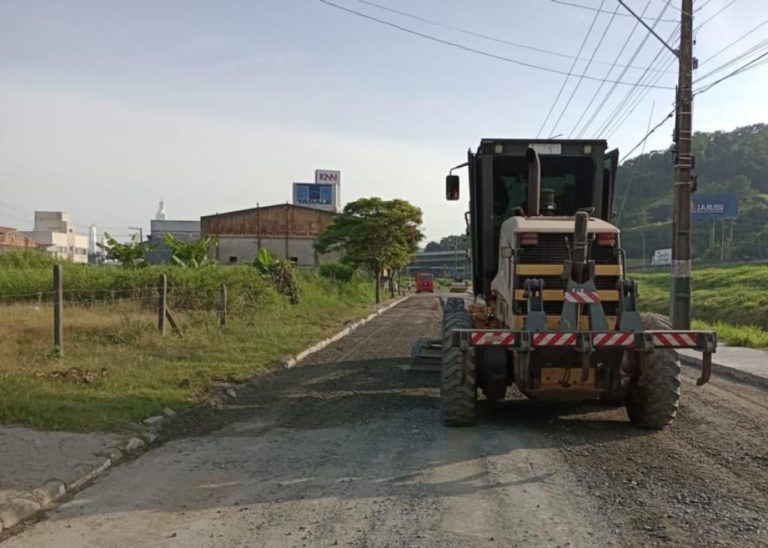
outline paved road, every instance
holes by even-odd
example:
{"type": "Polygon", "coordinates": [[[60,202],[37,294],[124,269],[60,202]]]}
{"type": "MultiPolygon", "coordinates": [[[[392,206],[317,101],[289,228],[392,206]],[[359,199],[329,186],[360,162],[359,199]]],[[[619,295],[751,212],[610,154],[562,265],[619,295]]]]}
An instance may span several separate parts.
{"type": "MultiPolygon", "coordinates": [[[[701,389],[694,386],[695,371],[685,370],[684,395],[679,419],[666,432],[650,433],[628,427],[623,410],[559,404],[554,406],[514,399],[494,410],[483,407],[477,428],[447,429],[439,425],[436,375],[405,370],[412,338],[439,331],[439,303],[433,296],[414,297],[296,368],[258,380],[240,395],[237,408],[223,415],[230,422],[213,433],[177,439],[112,472],[41,521],[7,541],[7,548],[47,546],[463,546],[768,546],[768,398],[765,391],[719,378],[701,389]]],[[[223,419],[213,415],[188,426],[202,430],[223,419]]]]}

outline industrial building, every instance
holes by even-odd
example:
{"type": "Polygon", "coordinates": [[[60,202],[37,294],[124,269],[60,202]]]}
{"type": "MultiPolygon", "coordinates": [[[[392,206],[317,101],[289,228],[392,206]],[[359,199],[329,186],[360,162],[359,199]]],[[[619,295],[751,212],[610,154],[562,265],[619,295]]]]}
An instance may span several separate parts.
{"type": "Polygon", "coordinates": [[[273,255],[279,258],[288,259],[300,266],[314,266],[323,260],[332,260],[338,258],[338,253],[333,253],[321,256],[314,250],[314,243],[319,234],[330,224],[336,214],[325,210],[286,203],[217,214],[201,217],[201,237],[216,236],[219,242],[211,251],[211,258],[223,264],[239,264],[253,261],[261,249],[266,249],[273,255]]]}
{"type": "Polygon", "coordinates": [[[0,252],[22,249],[38,249],[38,245],[37,241],[14,228],[0,226],[0,252]]]}
{"type": "Polygon", "coordinates": [[[35,211],[34,216],[34,230],[26,231],[22,233],[37,242],[39,246],[58,259],[68,260],[77,263],[88,263],[89,236],[77,233],[74,228],[69,213],[57,211],[35,211]]]}

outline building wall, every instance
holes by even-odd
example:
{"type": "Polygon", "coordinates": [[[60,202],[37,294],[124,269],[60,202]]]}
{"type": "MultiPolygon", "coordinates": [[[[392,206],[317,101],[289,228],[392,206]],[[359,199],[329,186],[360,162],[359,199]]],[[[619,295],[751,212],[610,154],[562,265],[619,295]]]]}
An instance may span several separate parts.
{"type": "Polygon", "coordinates": [[[286,238],[265,237],[260,239],[249,236],[220,236],[218,245],[211,250],[211,258],[223,264],[239,264],[252,262],[258,254],[261,248],[267,249],[276,258],[295,260],[298,266],[314,266],[323,261],[338,260],[339,253],[317,254],[313,247],[314,239],[308,238],[288,238],[286,243],[286,238]]]}
{"type": "Polygon", "coordinates": [[[194,241],[200,239],[201,225],[200,221],[190,220],[161,220],[155,219],[150,221],[151,230],[147,240],[157,247],[147,253],[146,260],[151,264],[159,264],[171,262],[172,250],[165,244],[164,240],[165,234],[171,233],[176,239],[185,242],[194,241]]]}
{"type": "Polygon", "coordinates": [[[88,237],[83,235],[72,232],[31,231],[23,233],[38,242],[39,246],[58,259],[67,260],[78,263],[88,263],[88,237]]]}
{"type": "Polygon", "coordinates": [[[5,227],[0,227],[0,251],[5,251],[19,249],[38,249],[38,242],[25,234],[16,230],[15,228],[5,227]]]}
{"type": "Polygon", "coordinates": [[[214,235],[218,237],[219,243],[211,252],[211,257],[224,264],[235,264],[252,262],[262,248],[269,250],[271,254],[279,258],[296,259],[298,266],[312,266],[323,260],[333,260],[338,258],[338,252],[318,257],[313,246],[315,239],[332,221],[335,213],[283,204],[279,205],[201,217],[201,233],[205,236],[214,235]]]}

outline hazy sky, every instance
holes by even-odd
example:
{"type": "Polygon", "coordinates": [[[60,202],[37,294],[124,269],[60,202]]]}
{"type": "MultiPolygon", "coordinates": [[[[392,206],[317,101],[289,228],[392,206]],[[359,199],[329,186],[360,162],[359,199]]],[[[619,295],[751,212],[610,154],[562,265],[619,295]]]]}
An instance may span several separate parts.
{"type": "MultiPolygon", "coordinates": [[[[290,200],[292,181],[312,181],[315,167],[342,170],[342,201],[370,195],[406,198],[423,209],[427,236],[432,239],[462,230],[466,202],[444,202],[443,179],[448,168],[463,161],[467,147],[476,147],[481,137],[536,137],[565,77],[430,41],[311,0],[193,1],[0,0],[0,225],[30,228],[33,209],[68,210],[78,225],[94,224],[127,235],[129,226],[148,226],[161,198],[170,218],[180,219],[290,200]]],[[[332,0],[338,4],[425,34],[503,57],[568,72],[596,13],[546,0],[374,0],[380,5],[439,22],[440,26],[387,11],[360,0],[332,0]],[[451,29],[446,25],[491,36],[495,41],[451,29]],[[522,48],[501,41],[554,51],[557,55],[522,48]]],[[[710,61],[706,59],[768,18],[767,0],[697,0],[696,25],[727,7],[698,30],[695,52],[701,63],[699,78],[768,37],[768,24],[710,61]]],[[[768,119],[768,64],[718,85],[696,99],[694,125],[697,130],[727,129],[768,119]]],[[[645,133],[654,101],[654,124],[672,108],[673,90],[655,89],[632,97],[642,100],[609,141],[627,153],[645,133]]],[[[561,118],[560,114],[579,79],[572,76],[541,135],[570,134],[600,83],[584,79],[561,118]]],[[[634,19],[616,15],[587,75],[602,80],[633,29],[634,19]]],[[[581,75],[616,7],[616,0],[567,0],[609,11],[599,15],[573,72],[581,75]]],[[[623,76],[616,67],[607,79],[636,82],[663,46],[650,37],[623,76]]],[[[618,85],[584,137],[605,137],[597,132],[631,87],[618,85]]],[[[626,0],[652,22],[666,8],[666,0],[626,0]]],[[[668,6],[656,28],[664,37],[672,35],[680,11],[668,6]]],[[[662,148],[670,144],[671,122],[649,139],[646,150],[662,148]]],[[[618,63],[626,65],[647,33],[638,28],[618,63]]],[[[663,72],[655,85],[674,87],[677,75],[663,72]]],[[[677,68],[669,51],[658,56],[670,70],[677,68]]],[[[730,72],[725,70],[701,82],[706,83],[730,72]]],[[[597,101],[612,87],[607,83],[597,101]]]]}

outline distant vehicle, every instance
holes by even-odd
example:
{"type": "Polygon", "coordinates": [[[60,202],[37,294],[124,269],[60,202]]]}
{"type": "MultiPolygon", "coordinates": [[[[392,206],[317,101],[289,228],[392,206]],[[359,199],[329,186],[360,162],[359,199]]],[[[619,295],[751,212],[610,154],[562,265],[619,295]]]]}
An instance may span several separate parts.
{"type": "Polygon", "coordinates": [[[433,293],[435,286],[435,279],[433,273],[418,273],[416,277],[416,293],[425,292],[429,292],[433,293]]]}
{"type": "Polygon", "coordinates": [[[672,248],[663,249],[655,250],[651,262],[651,266],[660,266],[671,265],[672,259],[672,248]]]}
{"type": "Polygon", "coordinates": [[[466,280],[459,278],[454,278],[450,287],[449,291],[453,293],[463,293],[467,291],[468,287],[466,280]]]}

